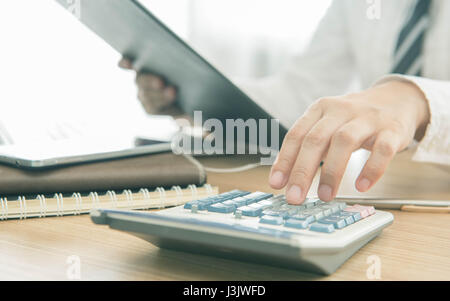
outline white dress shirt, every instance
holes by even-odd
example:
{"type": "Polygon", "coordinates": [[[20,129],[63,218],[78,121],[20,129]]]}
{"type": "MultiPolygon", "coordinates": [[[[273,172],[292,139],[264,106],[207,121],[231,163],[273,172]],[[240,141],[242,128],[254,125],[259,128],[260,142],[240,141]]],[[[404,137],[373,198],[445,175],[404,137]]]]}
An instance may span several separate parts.
{"type": "Polygon", "coordinates": [[[237,81],[238,85],[263,108],[288,128],[298,119],[309,105],[319,97],[341,95],[355,89],[355,83],[359,85],[358,89],[365,89],[376,83],[396,79],[410,81],[416,84],[425,94],[430,108],[431,119],[424,137],[416,147],[412,160],[450,165],[450,0],[434,0],[431,9],[431,23],[426,35],[424,47],[423,77],[407,76],[391,74],[393,55],[399,33],[416,3],[414,0],[380,0],[380,19],[369,18],[368,11],[371,4],[364,0],[335,0],[320,24],[309,46],[305,52],[292,59],[289,65],[276,75],[259,80],[237,81]]]}

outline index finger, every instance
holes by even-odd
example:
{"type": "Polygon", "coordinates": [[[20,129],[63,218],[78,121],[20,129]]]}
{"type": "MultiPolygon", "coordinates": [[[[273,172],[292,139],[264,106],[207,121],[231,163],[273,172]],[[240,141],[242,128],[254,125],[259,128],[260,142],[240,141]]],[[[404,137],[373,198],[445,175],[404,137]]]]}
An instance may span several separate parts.
{"type": "Polygon", "coordinates": [[[275,162],[272,167],[270,175],[269,182],[272,188],[279,189],[283,188],[286,184],[290,174],[293,165],[294,165],[304,137],[321,117],[322,115],[322,111],[319,106],[312,106],[305,114],[304,116],[297,120],[293,127],[289,130],[284,139],[282,146],[275,162]]]}

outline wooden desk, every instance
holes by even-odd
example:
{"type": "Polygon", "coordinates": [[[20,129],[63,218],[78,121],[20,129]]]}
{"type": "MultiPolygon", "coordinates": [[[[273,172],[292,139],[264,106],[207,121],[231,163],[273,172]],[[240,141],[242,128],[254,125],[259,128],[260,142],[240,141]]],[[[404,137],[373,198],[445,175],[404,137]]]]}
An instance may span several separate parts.
{"type": "MultiPolygon", "coordinates": [[[[303,280],[308,279],[343,280],[366,280],[367,260],[368,256],[377,255],[381,261],[381,280],[450,280],[450,215],[400,212],[392,211],[395,217],[394,224],[384,230],[382,234],[355,254],[333,275],[324,277],[286,269],[159,249],[144,241],[129,235],[94,225],[87,216],[39,219],[0,222],[0,279],[45,280],[67,280],[67,258],[72,255],[78,255],[81,261],[81,280],[303,280]]],[[[410,163],[407,152],[397,156],[382,181],[376,185],[370,194],[377,195],[398,196],[402,195],[440,199],[450,199],[450,174],[435,165],[410,163]]],[[[219,186],[221,191],[237,188],[251,190],[273,191],[267,186],[268,166],[236,174],[209,174],[209,183],[219,186]]],[[[356,194],[353,183],[361,166],[360,159],[356,155],[352,160],[340,190],[341,194],[356,194]]],[[[207,166],[220,167],[231,167],[250,162],[251,159],[243,157],[205,158],[200,160],[207,166]]],[[[317,178],[311,192],[316,193],[317,178]]]]}

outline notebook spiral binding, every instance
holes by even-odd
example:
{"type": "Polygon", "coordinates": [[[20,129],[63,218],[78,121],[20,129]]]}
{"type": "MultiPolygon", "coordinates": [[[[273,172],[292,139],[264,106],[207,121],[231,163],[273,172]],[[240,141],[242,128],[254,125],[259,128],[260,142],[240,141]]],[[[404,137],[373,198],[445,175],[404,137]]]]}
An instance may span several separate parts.
{"type": "Polygon", "coordinates": [[[117,193],[113,190],[108,190],[104,195],[100,195],[95,191],[90,192],[87,196],[83,196],[79,193],[75,192],[69,197],[64,197],[62,193],[55,193],[53,198],[47,198],[42,194],[37,195],[36,198],[27,200],[24,196],[20,196],[15,200],[10,201],[5,197],[0,199],[1,207],[0,220],[16,219],[23,220],[31,217],[46,218],[44,217],[57,216],[78,215],[88,213],[92,209],[106,208],[117,209],[134,209],[138,210],[153,209],[159,209],[174,206],[181,205],[188,201],[198,198],[206,197],[218,194],[218,187],[213,187],[209,184],[206,184],[201,187],[194,185],[189,185],[185,190],[178,186],[174,186],[169,190],[159,187],[152,192],[145,188],[141,188],[138,192],[134,193],[129,189],[124,189],[121,193],[117,193]]]}

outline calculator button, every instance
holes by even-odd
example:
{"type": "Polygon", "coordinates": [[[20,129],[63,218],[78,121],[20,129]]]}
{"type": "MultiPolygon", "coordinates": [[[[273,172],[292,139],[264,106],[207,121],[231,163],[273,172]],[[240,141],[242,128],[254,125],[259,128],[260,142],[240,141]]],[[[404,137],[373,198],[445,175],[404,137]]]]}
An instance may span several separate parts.
{"type": "Polygon", "coordinates": [[[260,201],[256,204],[259,204],[263,206],[263,210],[266,209],[272,208],[277,202],[278,201],[267,200],[263,200],[261,201],[260,201]]]}
{"type": "Polygon", "coordinates": [[[247,206],[253,208],[257,209],[261,209],[262,212],[264,206],[258,203],[253,203],[247,206]]]}
{"type": "Polygon", "coordinates": [[[234,201],[233,200],[229,200],[222,203],[222,204],[228,207],[232,207],[234,211],[237,207],[234,201]]]}
{"type": "Polygon", "coordinates": [[[355,223],[356,222],[358,221],[361,220],[361,214],[359,212],[355,212],[341,211],[339,214],[342,216],[349,216],[353,217],[355,223]]]}
{"type": "Polygon", "coordinates": [[[244,197],[246,200],[246,204],[248,205],[259,201],[258,197],[259,198],[263,193],[259,192],[255,192],[245,196],[244,197]]]}
{"type": "Polygon", "coordinates": [[[280,207],[281,210],[286,210],[292,215],[297,213],[301,210],[300,206],[296,205],[293,205],[285,204],[281,206],[280,207]]]}
{"type": "Polygon", "coordinates": [[[197,204],[198,206],[198,201],[189,201],[191,202],[187,202],[184,206],[184,209],[191,209],[193,204],[197,204]]]}
{"type": "Polygon", "coordinates": [[[349,216],[345,217],[345,216],[343,217],[347,225],[353,224],[355,221],[353,216],[349,216]]]}
{"type": "Polygon", "coordinates": [[[318,209],[322,210],[322,212],[324,216],[328,216],[332,214],[333,214],[333,212],[331,208],[324,207],[326,208],[321,207],[318,209]]]}
{"type": "Polygon", "coordinates": [[[269,210],[265,210],[262,212],[264,215],[279,216],[283,218],[287,218],[288,216],[288,212],[286,210],[282,211],[273,209],[267,209],[269,210]]]}
{"type": "Polygon", "coordinates": [[[345,219],[334,217],[329,217],[319,220],[319,223],[326,224],[332,224],[336,229],[340,229],[346,227],[347,225],[345,219]]]}
{"type": "Polygon", "coordinates": [[[293,218],[286,220],[285,224],[283,225],[286,227],[302,229],[304,229],[308,228],[309,223],[305,220],[291,219],[293,218]]]}
{"type": "Polygon", "coordinates": [[[319,220],[324,217],[325,217],[322,210],[318,209],[312,209],[308,210],[304,210],[302,213],[309,215],[310,215],[314,216],[315,220],[319,220]]]}
{"type": "Polygon", "coordinates": [[[277,216],[263,215],[260,219],[260,223],[275,225],[279,225],[283,224],[284,219],[281,217],[277,216]]]}
{"type": "Polygon", "coordinates": [[[331,210],[332,215],[333,214],[338,212],[342,209],[340,209],[338,204],[329,203],[329,204],[319,206],[319,208],[323,209],[324,210],[328,209],[331,210]]]}
{"type": "Polygon", "coordinates": [[[310,215],[303,214],[299,213],[301,214],[296,214],[289,217],[290,219],[294,219],[304,221],[306,221],[308,224],[314,222],[315,220],[314,216],[310,215]]]}
{"type": "Polygon", "coordinates": [[[334,232],[335,228],[334,228],[333,224],[325,224],[316,222],[316,223],[311,224],[310,230],[312,231],[319,232],[329,233],[334,232]]]}
{"type": "Polygon", "coordinates": [[[219,204],[214,204],[209,206],[208,209],[208,211],[212,212],[223,213],[230,213],[234,211],[235,209],[235,208],[231,206],[227,206],[221,203],[217,203],[219,204]]]}
{"type": "Polygon", "coordinates": [[[238,197],[231,200],[231,202],[233,202],[236,207],[246,206],[245,205],[247,204],[247,200],[245,198],[241,197],[238,197]]]}
{"type": "Polygon", "coordinates": [[[241,211],[243,216],[245,216],[256,217],[260,215],[262,211],[261,209],[258,209],[247,206],[242,206],[244,207],[240,207],[237,209],[241,211]]]}

